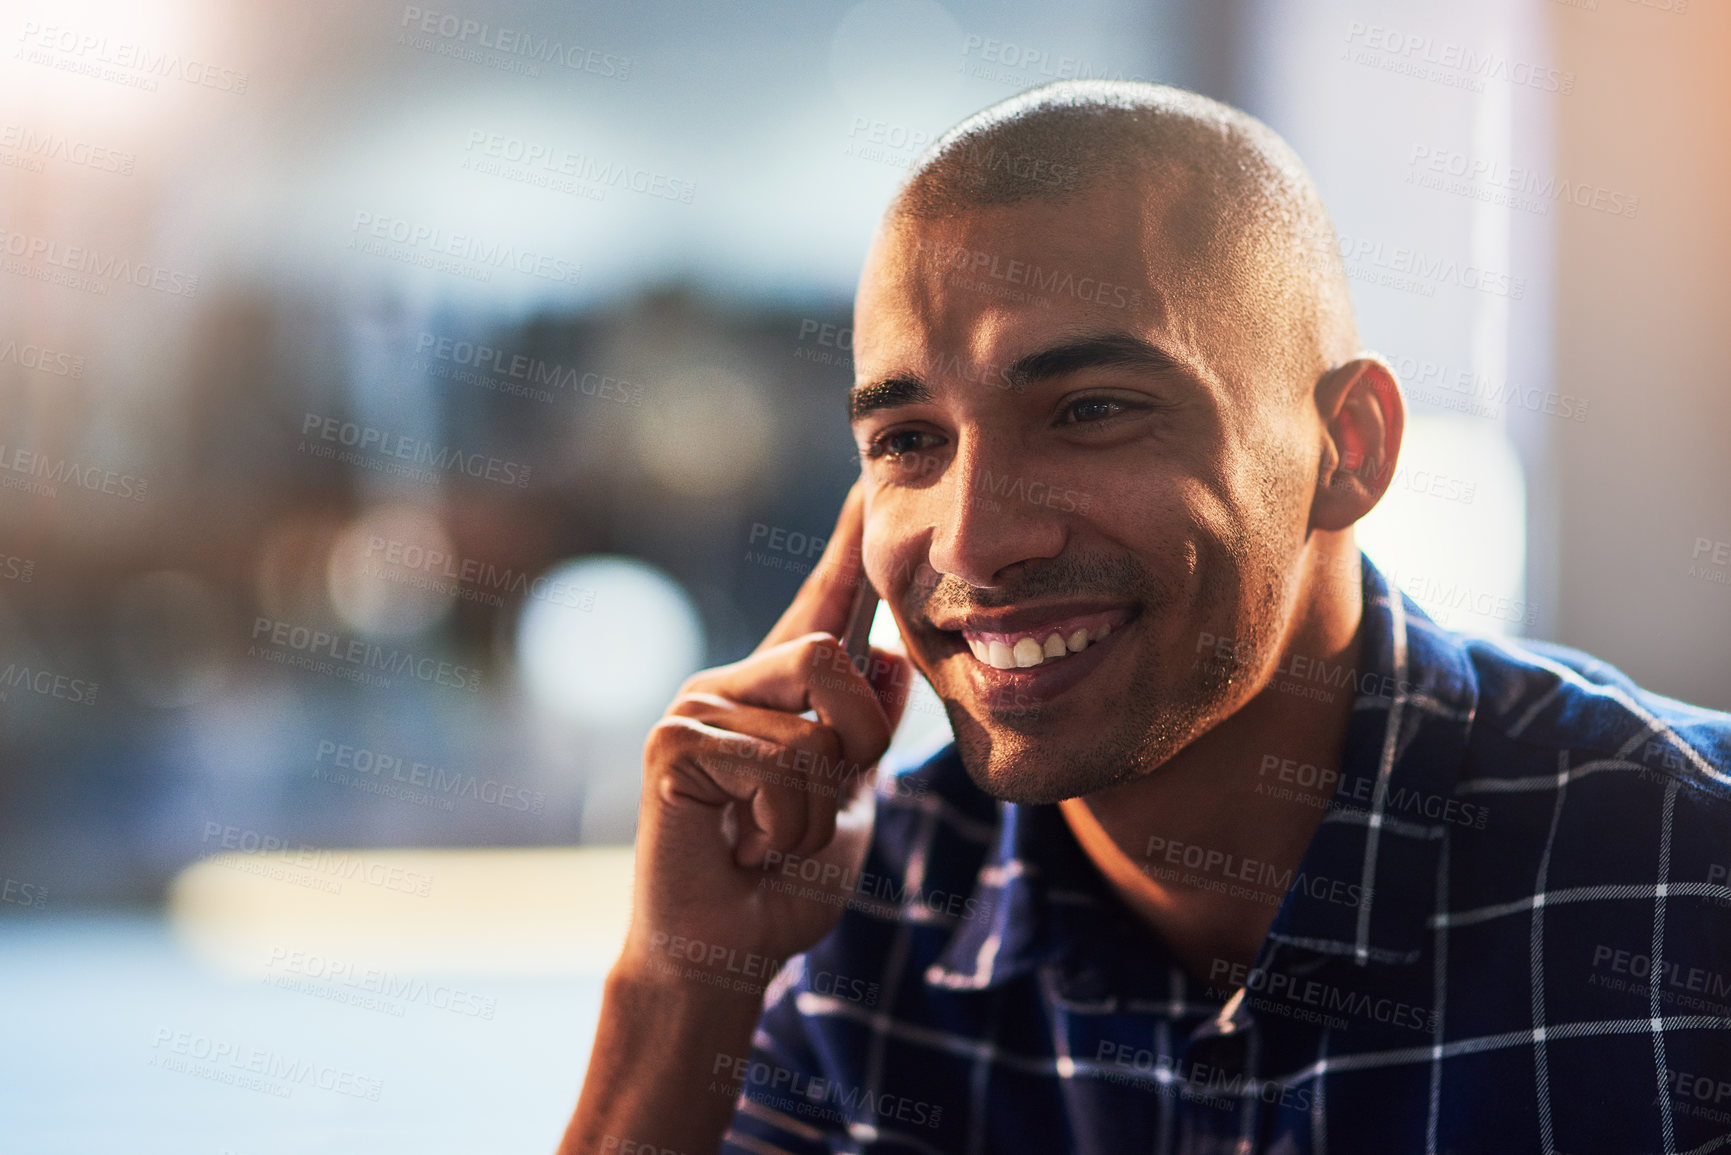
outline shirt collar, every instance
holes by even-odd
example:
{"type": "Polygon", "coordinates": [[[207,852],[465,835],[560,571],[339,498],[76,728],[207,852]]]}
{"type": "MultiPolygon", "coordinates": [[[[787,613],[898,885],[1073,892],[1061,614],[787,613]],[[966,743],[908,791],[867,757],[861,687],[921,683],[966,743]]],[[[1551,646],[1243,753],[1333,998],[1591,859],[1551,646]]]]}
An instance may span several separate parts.
{"type": "MultiPolygon", "coordinates": [[[[1335,797],[1277,913],[1260,964],[1275,946],[1349,957],[1361,964],[1410,962],[1418,959],[1436,902],[1437,862],[1445,827],[1462,816],[1452,798],[1477,701],[1477,681],[1461,641],[1435,624],[1362,554],[1363,629],[1358,666],[1350,670],[1322,666],[1290,671],[1298,685],[1355,694],[1335,797]],[[1342,887],[1357,887],[1355,902],[1344,902],[1342,887]]],[[[929,984],[962,991],[993,988],[1050,960],[1088,960],[1103,940],[1144,950],[1153,937],[1124,910],[1075,839],[1057,806],[1000,803],[998,835],[976,876],[974,916],[963,920],[925,976],[929,984]]]]}

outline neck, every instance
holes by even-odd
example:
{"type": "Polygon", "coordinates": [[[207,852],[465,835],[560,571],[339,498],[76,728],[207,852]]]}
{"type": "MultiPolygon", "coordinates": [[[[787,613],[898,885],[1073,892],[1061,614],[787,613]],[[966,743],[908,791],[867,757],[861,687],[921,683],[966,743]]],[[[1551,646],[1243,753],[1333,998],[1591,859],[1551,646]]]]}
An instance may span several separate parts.
{"type": "Polygon", "coordinates": [[[1293,625],[1259,688],[1244,705],[1151,772],[1124,784],[1059,804],[1081,845],[1129,907],[1154,929],[1191,973],[1201,979],[1255,961],[1289,883],[1326,812],[1339,769],[1356,690],[1327,673],[1356,668],[1362,638],[1362,600],[1359,582],[1339,577],[1357,572],[1355,547],[1342,563],[1339,548],[1307,571],[1293,625]]]}

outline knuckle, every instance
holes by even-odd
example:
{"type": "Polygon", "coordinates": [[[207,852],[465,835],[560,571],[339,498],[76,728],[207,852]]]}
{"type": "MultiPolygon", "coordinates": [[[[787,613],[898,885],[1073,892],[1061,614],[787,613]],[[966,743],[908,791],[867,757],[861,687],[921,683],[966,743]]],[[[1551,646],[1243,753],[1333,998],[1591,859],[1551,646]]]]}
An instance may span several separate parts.
{"type": "Polygon", "coordinates": [[[713,716],[727,704],[713,694],[701,689],[683,688],[669,707],[667,713],[671,715],[700,719],[713,716]]]}
{"type": "Polygon", "coordinates": [[[832,659],[839,647],[839,640],[832,634],[820,631],[804,635],[796,640],[802,656],[811,668],[815,669],[832,659]]]}
{"type": "Polygon", "coordinates": [[[646,761],[652,763],[662,763],[681,756],[688,750],[695,736],[689,729],[670,718],[663,718],[652,726],[645,740],[644,752],[646,761]]]}
{"type": "Polygon", "coordinates": [[[815,729],[814,740],[817,749],[817,753],[832,760],[840,758],[845,746],[841,733],[833,726],[821,725],[815,729]]]}
{"type": "Polygon", "coordinates": [[[675,696],[676,701],[691,696],[711,691],[720,676],[727,667],[713,667],[695,672],[682,682],[675,696]]]}

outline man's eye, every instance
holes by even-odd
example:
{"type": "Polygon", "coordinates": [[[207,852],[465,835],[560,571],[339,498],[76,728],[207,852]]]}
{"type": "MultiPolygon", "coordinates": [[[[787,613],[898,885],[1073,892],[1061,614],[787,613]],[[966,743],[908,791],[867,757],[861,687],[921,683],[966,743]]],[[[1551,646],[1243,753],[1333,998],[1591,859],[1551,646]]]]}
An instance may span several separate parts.
{"type": "Polygon", "coordinates": [[[931,435],[917,430],[896,430],[881,435],[869,444],[866,455],[871,458],[887,457],[897,459],[929,449],[934,439],[931,435]]]}
{"type": "Polygon", "coordinates": [[[1064,424],[1077,424],[1098,422],[1117,416],[1126,410],[1127,406],[1119,401],[1103,398],[1088,398],[1073,402],[1064,409],[1064,424]]]}

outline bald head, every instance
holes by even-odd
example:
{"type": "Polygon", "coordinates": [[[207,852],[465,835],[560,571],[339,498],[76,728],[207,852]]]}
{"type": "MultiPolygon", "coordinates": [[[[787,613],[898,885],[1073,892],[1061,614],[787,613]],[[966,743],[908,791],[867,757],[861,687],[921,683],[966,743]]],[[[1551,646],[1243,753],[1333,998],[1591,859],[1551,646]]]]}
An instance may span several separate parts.
{"type": "Polygon", "coordinates": [[[886,223],[935,221],[1038,202],[1084,209],[1101,186],[1135,187],[1160,223],[1160,240],[1144,254],[1178,274],[1188,290],[1210,298],[1211,312],[1291,369],[1294,389],[1307,389],[1319,374],[1356,355],[1359,349],[1346,279],[1329,218],[1317,191],[1295,153],[1270,129],[1245,113],[1196,94],[1149,83],[1071,81],[1038,88],[986,109],[951,130],[918,160],[891,205],[886,223]]]}

